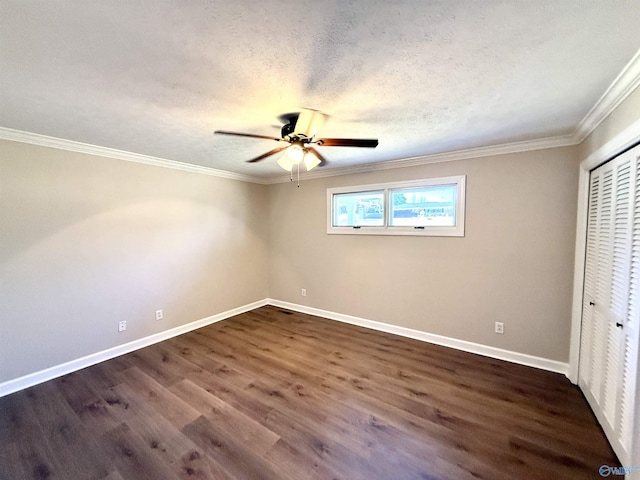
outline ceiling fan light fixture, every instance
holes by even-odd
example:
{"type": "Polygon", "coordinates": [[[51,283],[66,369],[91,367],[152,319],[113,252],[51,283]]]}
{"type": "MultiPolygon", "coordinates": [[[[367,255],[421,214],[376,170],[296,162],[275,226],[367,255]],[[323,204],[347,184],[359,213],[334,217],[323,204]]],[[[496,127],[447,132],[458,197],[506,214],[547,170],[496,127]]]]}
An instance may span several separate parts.
{"type": "Polygon", "coordinates": [[[324,124],[327,118],[327,115],[315,110],[309,109],[302,109],[296,121],[295,128],[295,133],[304,135],[308,138],[313,139],[319,130],[324,124]]]}
{"type": "Polygon", "coordinates": [[[316,167],[316,166],[320,165],[321,161],[314,154],[310,152],[306,152],[305,156],[304,157],[304,161],[307,171],[309,171],[316,167]]]}
{"type": "Polygon", "coordinates": [[[289,161],[288,155],[285,154],[277,161],[278,165],[285,170],[291,172],[294,164],[289,161]]]}
{"type": "Polygon", "coordinates": [[[287,149],[287,158],[289,162],[295,165],[302,161],[304,156],[304,152],[300,145],[294,144],[287,149]]]}

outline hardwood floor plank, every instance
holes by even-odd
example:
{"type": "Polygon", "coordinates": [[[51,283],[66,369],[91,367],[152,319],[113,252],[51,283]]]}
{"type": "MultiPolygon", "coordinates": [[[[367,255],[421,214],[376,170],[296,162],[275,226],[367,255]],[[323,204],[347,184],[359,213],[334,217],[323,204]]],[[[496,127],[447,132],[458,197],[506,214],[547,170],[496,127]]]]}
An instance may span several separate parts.
{"type": "Polygon", "coordinates": [[[108,402],[111,408],[118,412],[118,416],[131,430],[135,431],[139,438],[149,451],[153,453],[155,460],[168,467],[173,473],[176,478],[217,478],[210,472],[222,472],[221,468],[201,453],[196,445],[192,442],[172,423],[147,402],[141,393],[125,384],[121,384],[103,392],[104,397],[108,402]]]}
{"type": "Polygon", "coordinates": [[[44,434],[42,440],[48,444],[50,449],[55,451],[57,462],[64,466],[64,471],[72,478],[100,479],[110,472],[110,463],[96,443],[93,436],[84,427],[80,420],[59,391],[54,382],[48,382],[30,392],[29,399],[33,412],[44,434]]]}
{"type": "Polygon", "coordinates": [[[191,341],[187,341],[182,337],[178,337],[168,341],[165,349],[158,350],[168,355],[172,355],[171,351],[179,350],[179,355],[173,354],[172,361],[181,364],[186,364],[184,368],[188,365],[195,366],[191,376],[199,375],[204,372],[215,375],[226,383],[242,388],[249,384],[256,376],[255,372],[243,372],[229,366],[229,362],[216,359],[209,350],[211,349],[209,344],[206,348],[191,341]]]}
{"type": "Polygon", "coordinates": [[[317,431],[310,425],[301,422],[289,412],[285,414],[274,408],[265,420],[265,425],[277,432],[284,438],[286,438],[307,456],[326,468],[338,472],[351,472],[351,479],[363,479],[372,478],[372,470],[366,458],[353,450],[327,436],[322,431],[317,431]]]}
{"type": "Polygon", "coordinates": [[[19,460],[21,459],[20,449],[14,441],[1,442],[2,447],[0,450],[0,465],[4,465],[0,470],[0,480],[29,478],[25,470],[26,464],[19,460]]]}
{"type": "Polygon", "coordinates": [[[290,477],[295,479],[322,480],[328,479],[337,480],[349,480],[348,473],[331,470],[329,466],[317,461],[314,454],[307,451],[303,452],[300,446],[292,443],[282,438],[265,454],[265,458],[270,461],[290,477]]]}
{"type": "Polygon", "coordinates": [[[237,437],[238,441],[258,455],[264,455],[280,438],[277,434],[266,428],[260,423],[244,414],[213,394],[203,389],[189,380],[184,380],[171,387],[170,391],[203,414],[209,421],[224,431],[231,432],[237,437]]]}
{"type": "Polygon", "coordinates": [[[166,418],[171,423],[180,428],[189,423],[200,416],[199,412],[180,399],[142,371],[137,367],[133,367],[121,373],[121,377],[126,385],[140,393],[145,402],[148,402],[158,413],[166,418]]]}
{"type": "Polygon", "coordinates": [[[204,332],[207,337],[207,342],[215,347],[216,352],[221,352],[228,358],[234,358],[234,363],[249,371],[253,371],[259,373],[263,377],[268,377],[279,380],[283,386],[288,386],[296,382],[310,378],[307,372],[298,368],[294,365],[288,364],[283,360],[281,355],[274,355],[267,352],[254,342],[252,338],[243,340],[231,334],[223,328],[219,328],[214,335],[204,332]]]}
{"type": "MultiPolygon", "coordinates": [[[[469,432],[452,429],[449,421],[446,417],[446,407],[440,415],[444,418],[438,421],[422,418],[362,391],[360,385],[345,380],[341,382],[328,380],[321,386],[332,398],[350,402],[358,409],[367,409],[383,422],[391,423],[403,433],[400,443],[404,449],[408,449],[415,442],[436,448],[439,456],[445,457],[450,465],[464,466],[464,471],[476,478],[514,478],[504,474],[511,465],[520,463],[518,459],[508,453],[506,440],[498,438],[494,432],[469,432]],[[483,474],[484,471],[491,473],[487,476],[483,474]]],[[[534,471],[530,472],[523,468],[527,478],[545,480],[545,474],[539,475],[534,471]]]]}
{"type": "Polygon", "coordinates": [[[182,429],[183,433],[201,448],[207,454],[217,461],[227,472],[231,478],[244,479],[287,480],[290,478],[284,472],[278,471],[274,465],[263,457],[253,452],[236,438],[233,432],[225,431],[205,417],[201,416],[182,429]]]}
{"type": "Polygon", "coordinates": [[[161,457],[166,457],[167,463],[172,463],[194,449],[195,445],[182,435],[179,428],[173,424],[170,420],[154,408],[134,389],[124,384],[109,389],[108,396],[115,395],[120,401],[119,405],[127,406],[120,413],[119,418],[138,434],[143,441],[161,457]]]}
{"type": "Polygon", "coordinates": [[[169,480],[175,478],[174,473],[163,462],[158,460],[155,454],[143,439],[125,423],[100,436],[100,443],[112,462],[123,477],[139,480],[169,480]]]}
{"type": "MultiPolygon", "coordinates": [[[[167,365],[169,359],[164,353],[159,351],[154,344],[154,346],[144,348],[129,354],[136,368],[159,384],[165,387],[169,386],[181,380],[182,376],[177,370],[176,365],[167,365]]],[[[123,372],[129,371],[131,369],[124,369],[123,372]]]]}
{"type": "Polygon", "coordinates": [[[272,407],[260,401],[256,398],[252,396],[248,396],[244,390],[226,382],[213,374],[209,374],[205,372],[190,379],[197,385],[206,391],[215,395],[227,403],[232,407],[253,419],[258,419],[262,418],[268,414],[272,407]]]}
{"type": "Polygon", "coordinates": [[[362,405],[351,401],[341,402],[313,388],[298,383],[285,391],[278,391],[276,395],[269,389],[256,383],[246,389],[264,397],[264,401],[273,405],[275,411],[292,417],[297,424],[305,425],[308,430],[337,442],[342,446],[357,453],[368,461],[375,461],[379,455],[379,448],[384,447],[384,455],[394,452],[394,457],[403,457],[407,463],[435,462],[438,457],[438,450],[423,442],[410,438],[387,420],[379,417],[362,405]],[[395,446],[402,446],[401,451],[395,446]]]}
{"type": "Polygon", "coordinates": [[[111,472],[106,476],[101,479],[102,480],[125,480],[120,474],[117,470],[115,470],[111,472]]]}
{"type": "Polygon", "coordinates": [[[120,423],[117,417],[113,416],[110,411],[109,406],[99,393],[93,389],[92,385],[85,381],[86,376],[81,375],[79,371],[54,380],[54,383],[65,399],[68,404],[76,414],[86,429],[94,435],[100,435],[114,428],[120,423]]]}
{"type": "Polygon", "coordinates": [[[579,389],[563,376],[338,322],[266,306],[0,399],[0,480],[43,479],[106,480],[161,479],[412,479],[561,480],[599,478],[600,465],[620,466],[579,389]]]}
{"type": "Polygon", "coordinates": [[[60,478],[59,474],[61,467],[58,463],[55,453],[43,439],[44,434],[30,405],[29,398],[32,389],[27,389],[2,398],[2,408],[0,408],[0,450],[9,449],[13,451],[9,457],[5,451],[4,455],[7,462],[0,462],[0,479],[5,480],[20,478],[15,475],[25,475],[22,478],[60,478]]]}

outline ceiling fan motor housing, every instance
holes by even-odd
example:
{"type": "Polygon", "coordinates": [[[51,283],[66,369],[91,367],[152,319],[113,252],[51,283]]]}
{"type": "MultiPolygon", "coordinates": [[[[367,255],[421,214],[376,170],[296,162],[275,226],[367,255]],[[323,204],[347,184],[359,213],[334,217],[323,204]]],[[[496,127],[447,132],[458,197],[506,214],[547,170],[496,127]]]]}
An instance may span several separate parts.
{"type": "Polygon", "coordinates": [[[291,134],[294,133],[295,127],[295,122],[292,121],[288,123],[283,125],[281,129],[281,134],[282,138],[286,137],[286,136],[291,134]]]}

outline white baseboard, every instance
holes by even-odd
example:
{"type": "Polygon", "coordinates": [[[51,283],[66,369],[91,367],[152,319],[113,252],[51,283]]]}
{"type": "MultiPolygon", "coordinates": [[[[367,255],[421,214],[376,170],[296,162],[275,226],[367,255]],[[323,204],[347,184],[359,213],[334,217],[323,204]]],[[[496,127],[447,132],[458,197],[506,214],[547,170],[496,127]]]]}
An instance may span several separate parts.
{"type": "Polygon", "coordinates": [[[267,298],[202,319],[98,352],[52,367],[1,383],[0,384],[0,397],[4,396],[110,359],[148,346],[266,305],[270,305],[359,326],[402,336],[485,356],[567,375],[570,364],[466,341],[357,317],[273,299],[267,298]]]}
{"type": "Polygon", "coordinates": [[[544,358],[498,348],[416,330],[329,311],[273,299],[267,299],[267,303],[274,306],[347,323],[367,328],[410,338],[456,349],[489,357],[553,372],[568,375],[570,364],[544,358]]]}
{"type": "Polygon", "coordinates": [[[148,346],[231,317],[269,304],[266,299],[242,306],[183,325],[148,336],[61,364],[8,381],[0,383],[0,397],[7,395],[67,374],[101,362],[148,346]]]}

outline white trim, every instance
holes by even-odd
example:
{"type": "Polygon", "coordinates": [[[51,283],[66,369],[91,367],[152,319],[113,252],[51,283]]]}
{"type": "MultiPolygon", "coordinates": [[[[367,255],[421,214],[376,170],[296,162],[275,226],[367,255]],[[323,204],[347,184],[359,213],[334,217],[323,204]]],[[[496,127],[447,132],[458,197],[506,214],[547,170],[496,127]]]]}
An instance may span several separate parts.
{"type": "Polygon", "coordinates": [[[562,374],[567,375],[569,365],[566,363],[521,353],[434,334],[389,324],[324,310],[269,298],[266,303],[274,306],[359,326],[388,333],[402,336],[418,340],[480,355],[562,374]]]}
{"type": "MultiPolygon", "coordinates": [[[[307,180],[328,177],[387,170],[392,169],[458,161],[499,155],[517,153],[576,145],[577,143],[572,135],[565,135],[534,140],[509,143],[454,151],[414,157],[363,164],[347,167],[328,169],[314,169],[314,171],[305,173],[301,180],[307,180]]],[[[274,184],[291,182],[290,176],[279,176],[265,179],[264,184],[274,184]]]]}
{"type": "MultiPolygon", "coordinates": [[[[438,163],[442,163],[490,156],[515,153],[568,146],[578,145],[604,121],[640,84],[640,49],[635,54],[577,126],[571,134],[532,140],[508,143],[408,158],[333,169],[319,169],[305,174],[304,179],[311,179],[376,171],[438,163]]],[[[279,176],[266,179],[265,184],[285,183],[291,181],[289,177],[279,176]]]]}
{"type": "MultiPolygon", "coordinates": [[[[7,140],[70,151],[174,169],[189,172],[266,185],[291,182],[290,176],[257,177],[186,163],[99,146],[33,133],[12,129],[0,126],[0,140],[7,140]]],[[[577,143],[571,134],[534,140],[509,143],[414,157],[328,169],[318,169],[304,174],[304,179],[311,179],[377,171],[478,158],[490,156],[575,145],[577,143]]]]}
{"type": "Polygon", "coordinates": [[[7,395],[119,356],[206,326],[266,305],[270,305],[342,322],[460,350],[510,362],[567,375],[569,365],[565,363],[448,337],[357,317],[273,299],[267,298],[199,320],[95,353],[11,380],[0,383],[0,398],[7,395]]]}
{"type": "Polygon", "coordinates": [[[592,108],[578,125],[574,131],[573,136],[577,144],[580,143],[591,133],[640,85],[640,51],[639,49],[592,108]]]}
{"type": "Polygon", "coordinates": [[[628,126],[621,132],[598,149],[590,154],[588,157],[581,162],[580,168],[584,170],[590,171],[596,168],[623,151],[629,148],[640,141],[640,118],[628,126]]]}
{"type": "Polygon", "coordinates": [[[465,205],[466,175],[457,175],[453,176],[424,178],[408,181],[404,181],[352,186],[328,188],[326,192],[327,209],[326,213],[327,219],[327,234],[356,235],[422,236],[452,236],[463,237],[465,226],[465,205]],[[456,192],[455,197],[455,224],[451,226],[431,226],[427,225],[420,227],[391,225],[391,194],[393,190],[399,190],[416,187],[447,186],[455,185],[456,192]],[[346,194],[365,193],[368,192],[382,192],[384,215],[382,219],[382,225],[377,226],[365,225],[334,226],[334,195],[346,194]]]}
{"type": "MultiPolygon", "coordinates": [[[[467,149],[393,160],[327,169],[317,169],[304,175],[304,179],[311,179],[345,175],[440,163],[507,154],[576,145],[580,143],[612,113],[640,84],[640,49],[632,58],[571,134],[467,149]]],[[[290,176],[257,177],[181,162],[72,141],[8,128],[0,127],[0,139],[8,140],[112,158],[202,174],[266,185],[290,182],[290,176]]]]}
{"type": "Polygon", "coordinates": [[[263,179],[247,175],[171,160],[104,147],[32,133],[0,127],[0,140],[7,140],[75,152],[121,160],[179,170],[188,172],[253,183],[264,184],[263,179]]]}
{"type": "Polygon", "coordinates": [[[590,171],[599,166],[623,151],[640,141],[640,119],[633,123],[597,150],[593,152],[580,163],[577,215],[573,294],[572,306],[570,346],[570,359],[568,377],[572,383],[577,384],[578,376],[580,341],[580,336],[582,317],[582,303],[584,276],[587,226],[589,178],[590,171]]]}
{"type": "Polygon", "coordinates": [[[578,206],[577,205],[578,214],[576,228],[576,238],[574,258],[575,269],[574,270],[572,308],[572,316],[570,340],[570,355],[568,377],[572,383],[577,384],[578,380],[578,370],[580,350],[581,323],[583,296],[584,272],[584,264],[586,249],[587,216],[588,212],[589,188],[589,180],[590,176],[589,171],[580,168],[579,175],[578,206]],[[577,324],[575,318],[576,312],[579,312],[579,318],[577,324]]]}
{"type": "Polygon", "coordinates": [[[7,395],[67,374],[116,357],[148,346],[217,322],[248,311],[267,305],[267,301],[264,299],[217,314],[183,325],[98,352],[8,381],[0,383],[0,397],[7,395]]]}

